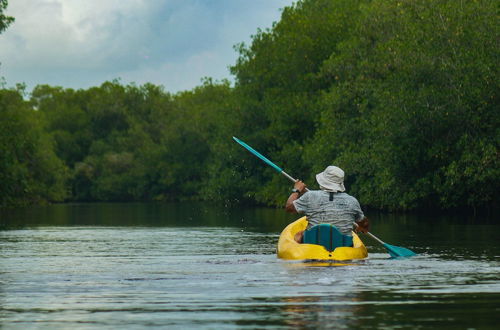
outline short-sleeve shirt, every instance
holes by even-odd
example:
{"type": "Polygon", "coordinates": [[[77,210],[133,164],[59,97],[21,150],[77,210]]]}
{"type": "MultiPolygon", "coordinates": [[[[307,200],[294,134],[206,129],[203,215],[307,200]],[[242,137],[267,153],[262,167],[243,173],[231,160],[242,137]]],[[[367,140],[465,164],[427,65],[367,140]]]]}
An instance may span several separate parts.
{"type": "Polygon", "coordinates": [[[351,236],[351,232],[353,227],[353,223],[362,219],[364,214],[357,199],[344,192],[333,193],[333,200],[330,200],[330,192],[319,190],[313,190],[307,192],[298,199],[293,201],[293,203],[297,212],[306,215],[308,222],[308,228],[318,224],[326,223],[334,225],[342,234],[351,236]]]}

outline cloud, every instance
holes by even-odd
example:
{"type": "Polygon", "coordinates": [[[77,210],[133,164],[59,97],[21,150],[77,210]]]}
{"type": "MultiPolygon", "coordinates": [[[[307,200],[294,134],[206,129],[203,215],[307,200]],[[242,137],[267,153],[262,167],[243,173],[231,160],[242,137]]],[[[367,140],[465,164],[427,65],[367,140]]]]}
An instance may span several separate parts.
{"type": "Polygon", "coordinates": [[[85,88],[98,85],[107,80],[122,78],[123,83],[134,82],[141,84],[147,82],[164,85],[170,91],[189,89],[199,84],[201,78],[207,76],[219,79],[230,77],[227,67],[235,63],[237,55],[231,46],[242,41],[249,42],[251,34],[255,34],[258,28],[270,27],[280,16],[280,8],[292,4],[291,0],[203,0],[178,0],[160,1],[138,0],[90,0],[82,1],[48,0],[17,0],[10,2],[6,13],[15,17],[17,21],[0,36],[0,76],[5,76],[8,83],[26,82],[30,88],[43,83],[75,88],[85,88]]]}

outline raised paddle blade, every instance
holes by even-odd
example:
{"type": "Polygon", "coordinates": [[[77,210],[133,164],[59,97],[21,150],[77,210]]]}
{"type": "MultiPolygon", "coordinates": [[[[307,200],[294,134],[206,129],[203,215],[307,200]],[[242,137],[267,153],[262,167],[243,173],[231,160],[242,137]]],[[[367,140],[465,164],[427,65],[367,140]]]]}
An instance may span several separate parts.
{"type": "Polygon", "coordinates": [[[268,159],[260,153],[247,144],[241,140],[233,136],[233,140],[235,141],[253,154],[259,158],[267,164],[273,168],[279,173],[284,173],[282,169],[268,159]]]}
{"type": "Polygon", "coordinates": [[[386,243],[383,244],[387,250],[391,256],[391,257],[395,258],[402,257],[410,257],[415,255],[417,254],[408,249],[401,247],[394,246],[386,243]]]}

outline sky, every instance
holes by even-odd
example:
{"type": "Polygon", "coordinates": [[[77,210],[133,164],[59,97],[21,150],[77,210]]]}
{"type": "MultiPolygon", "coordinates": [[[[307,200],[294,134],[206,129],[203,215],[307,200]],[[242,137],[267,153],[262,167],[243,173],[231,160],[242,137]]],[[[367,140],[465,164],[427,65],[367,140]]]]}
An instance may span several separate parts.
{"type": "Polygon", "coordinates": [[[282,8],[292,5],[293,0],[10,0],[5,14],[15,17],[15,22],[0,35],[0,74],[8,88],[18,83],[25,83],[29,91],[39,83],[77,89],[98,86],[107,81],[118,79],[124,84],[134,83],[141,85],[148,82],[164,86],[166,91],[175,92],[191,89],[201,84],[201,79],[208,76],[216,80],[233,79],[228,67],[235,64],[238,54],[232,47],[239,43],[251,44],[251,35],[256,34],[259,28],[264,30],[280,19],[282,8]]]}

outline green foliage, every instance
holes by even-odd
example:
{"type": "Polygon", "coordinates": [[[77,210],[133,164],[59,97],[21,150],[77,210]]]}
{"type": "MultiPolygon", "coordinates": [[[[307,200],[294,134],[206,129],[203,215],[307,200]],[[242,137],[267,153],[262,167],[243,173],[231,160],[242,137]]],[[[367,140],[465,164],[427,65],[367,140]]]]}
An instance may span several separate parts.
{"type": "MultiPolygon", "coordinates": [[[[240,57],[232,70],[237,79],[236,89],[243,111],[243,120],[253,124],[243,128],[239,134],[253,146],[282,166],[302,177],[311,172],[309,167],[300,159],[301,145],[314,135],[317,120],[320,115],[318,103],[319,97],[328,84],[319,74],[323,62],[335,54],[337,44],[349,34],[352,27],[351,18],[358,16],[359,4],[367,1],[339,0],[320,0],[318,1],[300,1],[290,7],[284,9],[280,21],[274,24],[272,29],[258,32],[253,38],[252,46],[238,45],[240,57]]],[[[253,187],[259,201],[266,203],[282,204],[281,199],[274,192],[283,191],[283,181],[274,181],[264,174],[260,180],[261,184],[253,187]]],[[[251,172],[263,172],[259,163],[251,172]]]]}
{"type": "Polygon", "coordinates": [[[0,193],[0,207],[18,205],[23,205],[48,201],[63,201],[67,195],[67,190],[65,184],[67,177],[67,170],[63,163],[54,155],[52,141],[49,136],[44,130],[43,124],[38,114],[31,109],[28,103],[23,100],[22,91],[14,90],[0,90],[0,193]]]}
{"type": "Polygon", "coordinates": [[[244,140],[290,173],[313,185],[314,175],[332,163],[346,169],[348,191],[359,198],[363,205],[392,210],[461,208],[465,206],[474,208],[498,205],[497,191],[500,184],[498,89],[498,3],[492,0],[465,1],[385,0],[302,0],[283,10],[281,20],[265,31],[258,30],[250,45],[238,44],[239,58],[231,69],[236,79],[234,88],[227,81],[215,82],[208,78],[195,89],[172,95],[155,85],[122,85],[117,80],[84,90],[76,90],[40,85],[33,90],[29,102],[22,100],[23,90],[0,90],[0,140],[2,151],[0,165],[2,206],[49,200],[64,200],[69,186],[69,200],[86,201],[179,200],[190,199],[282,205],[289,191],[289,182],[231,140],[234,135],[244,140]]]}
{"type": "Polygon", "coordinates": [[[76,91],[59,87],[39,86],[32,92],[31,103],[43,116],[56,143],[56,153],[70,167],[72,174],[70,181],[73,199],[87,201],[97,200],[114,201],[147,200],[172,200],[202,198],[218,199],[218,195],[212,195],[214,190],[209,188],[211,179],[220,175],[212,170],[219,167],[219,158],[225,152],[218,147],[222,144],[227,147],[233,125],[231,117],[234,104],[231,89],[228,82],[215,83],[208,78],[203,85],[191,91],[182,92],[174,96],[164,92],[162,88],[149,84],[140,87],[133,85],[124,86],[117,82],[107,82],[99,87],[76,91]]]}
{"type": "MultiPolygon", "coordinates": [[[[240,58],[233,70],[237,77],[236,91],[244,95],[245,116],[256,119],[256,131],[245,132],[249,142],[292,173],[310,182],[314,182],[314,175],[333,162],[346,170],[348,188],[366,205],[388,209],[442,208],[491,205],[497,202],[494,191],[499,187],[498,126],[498,34],[497,23],[498,5],[493,1],[458,2],[454,1],[331,1],[300,1],[283,12],[282,19],[270,30],[257,33],[250,48],[240,44],[240,58]],[[310,65],[304,54],[311,55],[314,64],[310,65]],[[308,31],[308,26],[314,26],[312,35],[308,31]]],[[[277,196],[283,181],[262,175],[265,185],[255,188],[256,199],[265,203],[282,204],[277,196]]],[[[255,168],[256,172],[264,174],[266,170],[255,168]]]]}
{"type": "Polygon", "coordinates": [[[7,29],[9,25],[13,23],[15,19],[13,17],[7,16],[4,13],[8,5],[8,1],[6,0],[0,0],[0,33],[1,33],[6,29],[7,29]]]}
{"type": "Polygon", "coordinates": [[[160,145],[169,119],[168,114],[172,107],[171,96],[159,87],[149,84],[139,87],[134,85],[124,86],[115,81],[105,83],[99,87],[75,91],[69,89],[53,88],[46,86],[39,86],[33,91],[31,102],[44,116],[56,142],[56,151],[59,157],[65,161],[72,170],[72,183],[73,197],[77,200],[108,200],[112,201],[149,199],[158,189],[150,189],[153,180],[157,180],[159,167],[147,162],[158,161],[158,154],[164,149],[160,145]]]}
{"type": "Polygon", "coordinates": [[[399,209],[411,209],[431,206],[446,208],[467,205],[474,206],[487,204],[493,201],[493,191],[499,186],[498,159],[498,87],[497,83],[499,52],[492,31],[498,31],[496,17],[497,5],[492,1],[458,2],[452,1],[429,2],[423,1],[375,1],[369,6],[365,6],[353,34],[339,46],[340,54],[324,63],[322,74],[334,82],[330,91],[323,96],[321,124],[314,139],[307,148],[309,158],[322,157],[343,165],[351,176],[352,189],[364,203],[380,208],[399,209]],[[336,149],[325,147],[328,140],[340,146],[336,149]]]}

